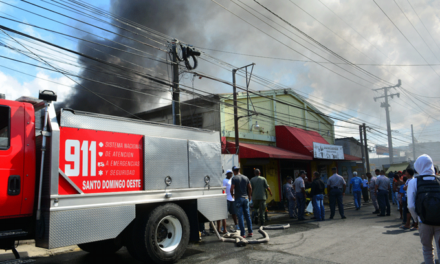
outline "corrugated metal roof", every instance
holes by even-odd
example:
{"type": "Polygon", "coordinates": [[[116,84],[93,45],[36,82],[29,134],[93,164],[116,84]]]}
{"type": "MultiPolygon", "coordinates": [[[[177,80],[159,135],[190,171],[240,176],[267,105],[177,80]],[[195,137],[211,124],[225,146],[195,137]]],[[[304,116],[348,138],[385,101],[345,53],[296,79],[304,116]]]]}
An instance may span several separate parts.
{"type": "Polygon", "coordinates": [[[392,164],[387,170],[387,172],[394,171],[392,172],[397,171],[402,171],[407,169],[409,165],[409,163],[403,162],[405,163],[396,164],[392,164]]]}

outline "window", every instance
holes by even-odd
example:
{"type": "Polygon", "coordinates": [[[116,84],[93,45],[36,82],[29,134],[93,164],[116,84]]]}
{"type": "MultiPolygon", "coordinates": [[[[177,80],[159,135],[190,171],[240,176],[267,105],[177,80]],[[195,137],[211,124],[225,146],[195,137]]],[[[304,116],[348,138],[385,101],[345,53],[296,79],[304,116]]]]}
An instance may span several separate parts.
{"type": "Polygon", "coordinates": [[[5,150],[9,148],[10,142],[10,107],[0,106],[0,150],[5,150]]]}

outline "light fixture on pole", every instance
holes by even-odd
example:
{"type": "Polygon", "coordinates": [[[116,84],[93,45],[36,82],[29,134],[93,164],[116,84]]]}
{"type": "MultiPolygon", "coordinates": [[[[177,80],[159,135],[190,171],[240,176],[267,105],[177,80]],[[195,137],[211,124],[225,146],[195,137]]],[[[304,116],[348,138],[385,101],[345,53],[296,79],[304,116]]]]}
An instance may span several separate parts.
{"type": "Polygon", "coordinates": [[[261,128],[260,127],[258,123],[258,121],[257,122],[256,120],[255,125],[253,123],[250,130],[251,132],[254,126],[256,129],[257,129],[261,128]]]}

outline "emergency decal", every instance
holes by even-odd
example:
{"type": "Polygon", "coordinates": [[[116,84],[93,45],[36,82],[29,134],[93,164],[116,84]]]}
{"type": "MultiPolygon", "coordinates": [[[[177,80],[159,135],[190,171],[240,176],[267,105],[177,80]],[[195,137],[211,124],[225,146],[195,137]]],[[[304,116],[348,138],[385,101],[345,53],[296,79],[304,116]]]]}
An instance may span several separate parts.
{"type": "Polygon", "coordinates": [[[136,191],[143,190],[143,136],[130,134],[64,127],[63,126],[60,130],[59,193],[61,195],[84,193],[94,193],[117,192],[136,191]]]}

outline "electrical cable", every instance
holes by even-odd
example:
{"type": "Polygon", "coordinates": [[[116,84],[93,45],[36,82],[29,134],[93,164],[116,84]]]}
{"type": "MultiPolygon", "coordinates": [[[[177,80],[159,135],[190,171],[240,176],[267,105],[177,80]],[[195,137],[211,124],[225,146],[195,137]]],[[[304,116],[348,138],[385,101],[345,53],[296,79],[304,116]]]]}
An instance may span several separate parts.
{"type": "Polygon", "coordinates": [[[413,28],[417,33],[424,43],[435,57],[436,57],[438,61],[439,59],[432,49],[431,48],[426,42],[425,40],[420,33],[416,28],[414,25],[403,10],[399,5],[396,0],[393,0],[394,2],[405,17],[411,25],[413,28]]]}
{"type": "MultiPolygon", "coordinates": [[[[267,36],[291,50],[315,62],[322,67],[344,79],[363,87],[367,88],[369,88],[347,77],[342,75],[335,71],[323,65],[309,57],[301,53],[295,49],[279,40],[270,35],[264,31],[260,28],[247,21],[227,8],[222,5],[216,1],[214,0],[210,0],[215,3],[225,10],[229,12],[241,20],[262,33],[267,36]]],[[[290,39],[311,52],[325,60],[330,61],[310,49],[302,44],[283,33],[278,30],[272,26],[270,24],[269,26],[273,28],[290,39]]],[[[334,65],[341,69],[363,80],[372,84],[374,84],[374,83],[351,72],[343,68],[338,65],[334,65]]],[[[231,0],[232,2],[236,4],[236,3],[231,0]]],[[[237,5],[241,7],[241,6],[237,4],[237,5]]],[[[267,24],[267,23],[263,21],[263,22],[267,24]]]]}
{"type": "Polygon", "coordinates": [[[135,71],[135,70],[122,66],[107,62],[97,58],[75,51],[68,49],[52,43],[43,40],[29,35],[12,29],[4,26],[0,25],[0,29],[1,29],[20,35],[33,39],[48,45],[53,46],[58,48],[75,54],[81,56],[85,57],[89,59],[94,60],[113,67],[117,68],[121,70],[128,70],[132,72],[132,73],[150,80],[164,85],[171,85],[167,83],[162,81],[157,78],[152,77],[147,74],[135,71]]]}
{"type": "MultiPolygon", "coordinates": [[[[71,78],[60,71],[61,75],[62,74],[81,87],[87,91],[88,91],[98,97],[111,104],[116,107],[132,116],[139,118],[135,114],[131,113],[128,111],[117,105],[112,103],[106,99],[80,84],[71,78]]],[[[27,49],[26,47],[16,40],[11,36],[2,28],[4,26],[0,26],[0,30],[5,34],[22,46],[27,49]]],[[[57,69],[58,68],[54,67],[43,59],[40,59],[41,61],[55,69],[57,69]]],[[[27,50],[30,52],[33,52],[29,50],[27,50]]],[[[33,54],[36,56],[39,56],[37,55],[33,54]]]]}
{"type": "Polygon", "coordinates": [[[100,19],[92,15],[88,14],[87,14],[76,9],[68,6],[64,4],[58,2],[54,0],[51,1],[56,3],[56,4],[43,0],[41,1],[52,5],[62,9],[67,10],[76,14],[82,15],[92,19],[118,28],[122,30],[127,31],[138,36],[140,36],[152,41],[156,43],[161,45],[166,46],[164,43],[148,37],[128,29],[106,21],[102,19],[100,19]]]}
{"type": "MultiPolygon", "coordinates": [[[[13,19],[1,16],[0,17],[0,18],[15,22],[21,24],[34,27],[43,30],[53,33],[68,37],[98,45],[104,46],[108,48],[117,50],[123,52],[128,53],[132,55],[139,56],[160,62],[165,63],[164,61],[153,58],[136,53],[110,46],[99,43],[89,40],[82,38],[77,37],[60,32],[53,30],[45,28],[32,24],[23,22],[13,19]]],[[[123,46],[149,55],[153,55],[145,51],[137,49],[132,47],[112,40],[84,30],[76,28],[72,26],[69,26],[75,29],[86,33],[115,43],[123,46]]],[[[57,22],[64,25],[68,25],[61,22],[57,22]]]]}
{"type": "MultiPolygon", "coordinates": [[[[162,51],[167,52],[167,51],[149,44],[121,34],[96,26],[86,22],[66,15],[52,10],[27,1],[25,0],[19,0],[21,1],[34,6],[45,10],[54,13],[68,18],[87,25],[92,26],[101,30],[126,38],[139,43],[146,46],[157,49],[162,51]]],[[[43,17],[47,19],[52,20],[53,19],[48,18],[30,11],[14,6],[15,7],[30,13],[43,17]]],[[[52,21],[54,21],[76,29],[82,31],[82,30],[55,20],[52,21]]],[[[0,1],[6,4],[13,6],[13,5],[0,1]]],[[[122,29],[124,28],[119,28],[122,29]]]]}
{"type": "MultiPolygon", "coordinates": [[[[424,57],[422,55],[416,48],[412,43],[403,33],[385,12],[377,3],[375,0],[372,1],[378,6],[378,7],[382,12],[396,28],[407,41],[420,56],[425,62],[425,63],[429,64],[428,63],[424,57]]],[[[440,76],[432,67],[430,67],[436,74],[436,75],[440,77],[440,76]]]]}
{"type": "MultiPolygon", "coordinates": [[[[253,54],[249,54],[234,52],[208,48],[196,46],[198,48],[203,49],[201,50],[206,50],[224,53],[236,55],[252,57],[257,58],[268,59],[284,61],[298,62],[315,63],[315,61],[309,60],[294,59],[290,59],[278,57],[265,56],[253,54]]],[[[362,63],[355,63],[353,64],[365,66],[398,67],[419,67],[436,66],[440,66],[440,63],[436,64],[384,64],[362,63]]],[[[330,64],[349,65],[349,63],[341,62],[340,62],[339,62],[317,61],[320,63],[326,64],[330,64]]]]}

